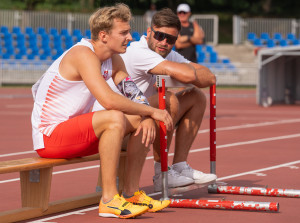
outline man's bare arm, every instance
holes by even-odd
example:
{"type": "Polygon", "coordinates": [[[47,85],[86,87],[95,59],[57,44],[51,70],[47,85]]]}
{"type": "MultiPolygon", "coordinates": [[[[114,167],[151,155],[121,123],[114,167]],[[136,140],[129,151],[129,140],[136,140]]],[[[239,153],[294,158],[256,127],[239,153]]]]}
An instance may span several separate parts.
{"type": "Polygon", "coordinates": [[[214,74],[207,68],[206,67],[199,64],[193,63],[179,63],[165,60],[149,71],[152,73],[158,75],[167,75],[183,83],[187,83],[192,84],[200,88],[202,88],[210,86],[216,83],[216,79],[214,74]]]}

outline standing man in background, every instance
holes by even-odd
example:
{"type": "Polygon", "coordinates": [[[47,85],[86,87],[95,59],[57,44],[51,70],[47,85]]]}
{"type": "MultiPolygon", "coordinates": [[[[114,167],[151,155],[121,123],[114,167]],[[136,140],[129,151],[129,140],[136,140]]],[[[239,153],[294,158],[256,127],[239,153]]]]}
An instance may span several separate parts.
{"type": "Polygon", "coordinates": [[[146,20],[147,26],[148,27],[150,26],[153,15],[157,12],[155,3],[151,3],[150,5],[150,9],[145,12],[144,17],[145,22],[146,20]]]}
{"type": "Polygon", "coordinates": [[[198,25],[196,21],[191,22],[189,19],[191,15],[191,11],[189,5],[187,4],[179,4],[177,8],[177,14],[181,23],[181,30],[179,34],[178,38],[175,44],[176,51],[182,55],[187,59],[195,63],[197,63],[196,51],[196,45],[199,44],[203,44],[204,42],[204,37],[205,37],[203,29],[198,25]]]}

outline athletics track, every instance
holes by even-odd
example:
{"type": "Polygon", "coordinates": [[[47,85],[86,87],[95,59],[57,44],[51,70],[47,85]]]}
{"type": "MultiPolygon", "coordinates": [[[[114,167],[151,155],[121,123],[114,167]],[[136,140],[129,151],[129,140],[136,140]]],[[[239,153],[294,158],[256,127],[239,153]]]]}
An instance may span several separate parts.
{"type": "MultiPolygon", "coordinates": [[[[242,90],[238,89],[233,90],[217,88],[217,169],[218,181],[234,186],[265,187],[300,190],[300,105],[277,105],[267,108],[257,106],[255,100],[255,89],[242,90]]],[[[170,222],[174,223],[181,222],[208,222],[213,223],[226,222],[237,223],[242,222],[246,223],[250,222],[279,223],[283,222],[296,223],[300,222],[300,198],[271,197],[217,194],[208,194],[206,187],[179,195],[173,198],[187,198],[207,200],[217,200],[222,199],[236,201],[279,202],[280,207],[278,213],[228,210],[169,208],[161,212],[152,214],[148,213],[136,219],[127,220],[115,219],[105,219],[98,217],[97,206],[91,206],[81,209],[31,220],[25,222],[56,222],[60,223],[75,222],[119,222],[123,221],[130,222],[170,222]]],[[[0,161],[36,156],[32,150],[30,117],[32,108],[32,100],[29,88],[0,88],[0,161]]],[[[96,162],[55,167],[50,198],[51,201],[93,192],[97,181],[98,167],[96,162]]],[[[204,119],[198,135],[192,147],[189,158],[189,162],[194,168],[209,172],[209,107],[207,107],[204,119]]],[[[5,174],[0,176],[0,211],[12,209],[20,206],[20,191],[18,179],[18,174],[5,174]]],[[[160,198],[159,194],[153,192],[152,178],[153,174],[153,160],[152,153],[149,153],[141,178],[141,188],[156,198],[160,198]]],[[[172,160],[172,149],[169,155],[169,160],[172,160]]],[[[205,89],[207,96],[209,91],[205,89]]]]}

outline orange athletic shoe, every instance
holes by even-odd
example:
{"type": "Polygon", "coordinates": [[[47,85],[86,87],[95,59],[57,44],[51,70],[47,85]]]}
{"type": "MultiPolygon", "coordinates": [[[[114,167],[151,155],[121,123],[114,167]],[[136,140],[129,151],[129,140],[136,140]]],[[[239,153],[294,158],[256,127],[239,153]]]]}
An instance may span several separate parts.
{"type": "Polygon", "coordinates": [[[147,212],[148,208],[147,206],[142,206],[134,205],[131,203],[127,201],[122,197],[120,197],[117,193],[111,201],[105,204],[104,204],[101,199],[99,206],[99,216],[104,217],[126,218],[134,218],[146,212],[147,212]]]}
{"type": "Polygon", "coordinates": [[[129,198],[125,198],[125,200],[130,202],[136,205],[145,206],[149,207],[148,212],[156,212],[161,210],[169,206],[170,202],[169,200],[160,201],[152,199],[151,197],[147,196],[145,192],[143,191],[138,191],[133,194],[135,195],[129,198]]]}

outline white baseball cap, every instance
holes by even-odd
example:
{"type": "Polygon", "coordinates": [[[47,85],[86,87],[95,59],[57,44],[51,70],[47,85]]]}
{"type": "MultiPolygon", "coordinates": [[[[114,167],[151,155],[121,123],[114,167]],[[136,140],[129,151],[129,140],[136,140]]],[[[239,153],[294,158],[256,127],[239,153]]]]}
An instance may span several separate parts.
{"type": "Polygon", "coordinates": [[[179,4],[177,8],[177,12],[183,11],[184,12],[190,12],[191,10],[190,11],[190,6],[187,4],[179,4]]]}

